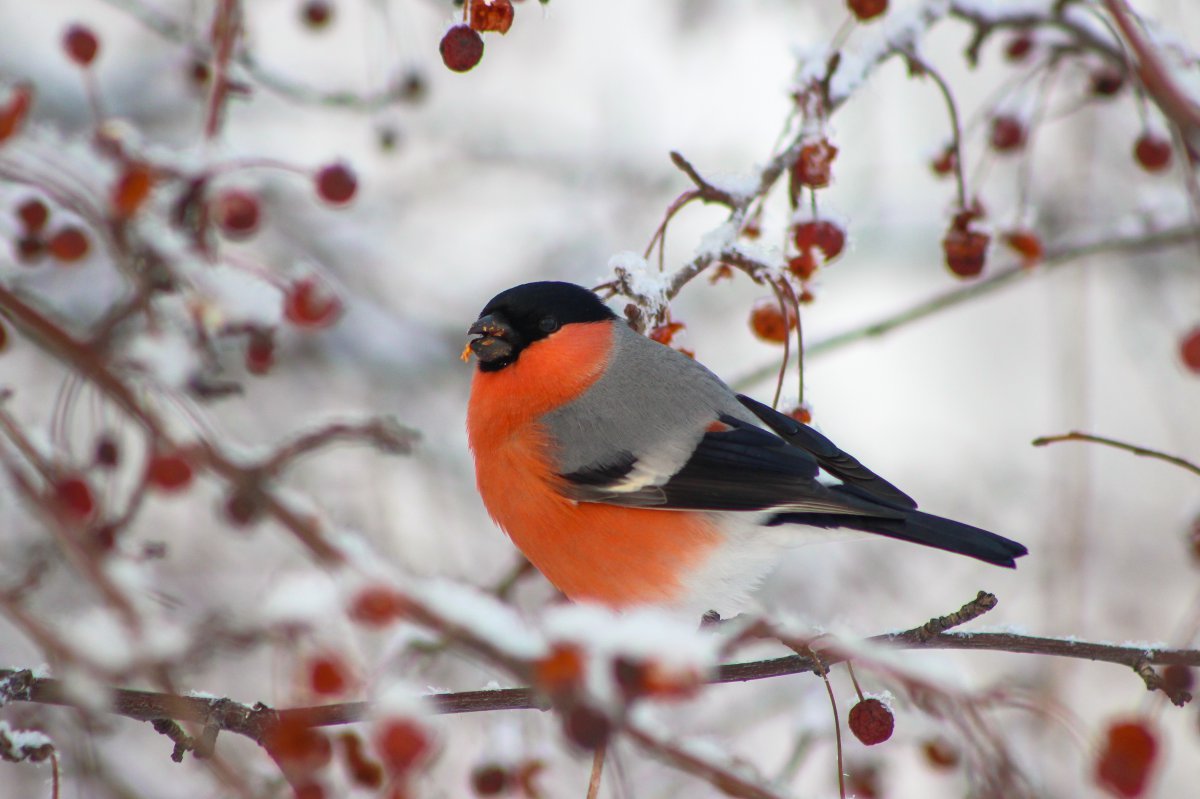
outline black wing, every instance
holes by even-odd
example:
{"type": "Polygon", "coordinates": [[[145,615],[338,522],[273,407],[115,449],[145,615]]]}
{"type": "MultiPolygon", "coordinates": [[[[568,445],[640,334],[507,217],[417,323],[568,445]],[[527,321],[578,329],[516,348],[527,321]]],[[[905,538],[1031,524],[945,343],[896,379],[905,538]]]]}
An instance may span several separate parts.
{"type": "Polygon", "coordinates": [[[852,456],[841,450],[830,440],[812,428],[749,397],[740,394],[736,397],[749,410],[789,444],[811,455],[823,469],[857,489],[860,494],[876,501],[909,509],[915,509],[918,503],[890,483],[868,469],[852,456]]]}
{"type": "Polygon", "coordinates": [[[891,510],[870,502],[859,502],[853,495],[835,492],[818,482],[819,462],[808,450],[793,446],[774,434],[736,418],[724,415],[719,419],[727,429],[706,432],[684,466],[663,484],[638,486],[629,479],[637,460],[627,452],[610,462],[563,475],[566,494],[576,500],[652,508],[725,511],[749,511],[784,506],[790,511],[879,516],[894,516],[891,510]]]}

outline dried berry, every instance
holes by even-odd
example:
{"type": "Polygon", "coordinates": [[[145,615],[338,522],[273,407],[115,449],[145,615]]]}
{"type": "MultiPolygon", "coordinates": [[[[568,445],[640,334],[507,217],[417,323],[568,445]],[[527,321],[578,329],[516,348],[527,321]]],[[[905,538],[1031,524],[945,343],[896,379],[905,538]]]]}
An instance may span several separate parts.
{"type": "Polygon", "coordinates": [[[943,150],[931,163],[931,168],[936,175],[943,176],[950,175],[955,171],[957,164],[957,156],[953,145],[947,145],[943,150]]]}
{"type": "Polygon", "coordinates": [[[57,480],[54,486],[54,499],[65,516],[76,521],[85,521],[92,516],[96,508],[95,498],[89,485],[81,476],[69,475],[57,480]]]}
{"type": "Polygon", "coordinates": [[[1026,138],[1026,133],[1024,125],[1020,119],[1011,115],[999,115],[993,118],[990,140],[991,145],[997,152],[1006,153],[1017,151],[1024,146],[1026,138]]]}
{"type": "Polygon", "coordinates": [[[472,788],[477,796],[492,796],[500,794],[507,790],[511,779],[508,770],[495,762],[478,766],[472,771],[471,778],[472,788]]]}
{"type": "Polygon", "coordinates": [[[325,734],[297,719],[289,719],[279,723],[264,735],[263,745],[289,775],[305,775],[310,774],[328,765],[332,758],[332,746],[325,734]]]}
{"type": "Polygon", "coordinates": [[[1022,31],[1013,36],[1007,43],[1005,47],[1005,55],[1008,60],[1012,62],[1020,62],[1027,58],[1033,48],[1034,42],[1032,34],[1026,31],[1022,31]]]}
{"type": "Polygon", "coordinates": [[[97,56],[99,45],[96,35],[88,28],[79,24],[72,24],[65,33],[63,40],[63,46],[69,58],[79,66],[86,67],[90,65],[97,56]]]}
{"type": "Polygon", "coordinates": [[[957,766],[961,758],[961,752],[948,739],[937,737],[924,740],[921,745],[922,752],[928,764],[933,768],[939,770],[950,770],[957,766]]]}
{"type": "Polygon", "coordinates": [[[965,278],[978,276],[985,266],[987,246],[991,238],[986,234],[955,223],[947,233],[942,243],[947,266],[954,275],[965,278]]]}
{"type": "Polygon", "coordinates": [[[848,724],[853,734],[864,744],[869,746],[884,742],[890,738],[894,729],[894,718],[892,712],[883,702],[876,698],[868,698],[860,701],[851,708],[848,717],[848,724]]]}
{"type": "Polygon", "coordinates": [[[581,748],[592,751],[606,742],[612,731],[612,723],[603,712],[588,705],[580,704],[569,709],[563,716],[564,733],[568,739],[581,748]]]}
{"type": "Polygon", "coordinates": [[[357,180],[353,171],[343,163],[335,163],[324,167],[317,172],[315,178],[315,185],[318,196],[327,202],[337,205],[348,203],[355,195],[357,190],[357,180]]]}
{"type": "Polygon", "coordinates": [[[268,330],[260,330],[256,329],[249,333],[245,356],[245,365],[249,373],[256,375],[263,375],[269,372],[274,363],[275,341],[273,333],[268,330]]]}
{"type": "Polygon", "coordinates": [[[1040,238],[1030,230],[1018,229],[1004,234],[1003,239],[1005,244],[1022,256],[1023,264],[1026,268],[1033,267],[1043,258],[1043,248],[1040,238]]]}
{"type": "Polygon", "coordinates": [[[367,788],[379,788],[383,783],[384,774],[382,766],[377,762],[367,757],[363,750],[363,742],[356,732],[345,732],[338,737],[343,747],[345,764],[352,780],[356,785],[367,788]]]}
{"type": "Polygon", "coordinates": [[[1123,87],[1125,82],[1124,72],[1112,67],[1104,67],[1093,72],[1090,77],[1091,92],[1096,96],[1105,97],[1110,97],[1119,93],[1123,87]]]}
{"type": "Polygon", "coordinates": [[[441,40],[440,49],[443,61],[448,68],[457,72],[466,72],[476,66],[482,58],[484,47],[483,40],[479,33],[468,26],[459,24],[450,28],[441,40]]]}
{"type": "Polygon", "coordinates": [[[108,435],[104,435],[98,441],[96,445],[94,459],[96,464],[103,468],[113,468],[119,464],[120,456],[120,452],[119,447],[115,439],[108,435]]]}
{"type": "Polygon", "coordinates": [[[1142,133],[1135,143],[1134,152],[1135,158],[1145,171],[1155,173],[1166,170],[1170,165],[1172,158],[1172,146],[1168,139],[1148,131],[1142,133]]]}
{"type": "Polygon", "coordinates": [[[404,598],[392,589],[385,586],[370,586],[358,592],[350,603],[349,614],[352,619],[366,626],[379,627],[390,624],[404,616],[407,606],[404,598]]]}
{"type": "Polygon", "coordinates": [[[838,257],[844,249],[845,241],[845,233],[837,224],[828,220],[812,220],[798,223],[793,229],[793,240],[798,250],[802,252],[811,250],[815,248],[821,251],[826,262],[830,261],[838,257]]]}
{"type": "Polygon", "coordinates": [[[832,164],[838,152],[838,148],[830,143],[826,138],[803,146],[795,163],[792,170],[792,176],[795,183],[812,188],[823,188],[830,184],[832,177],[832,164]]]}
{"type": "Polygon", "coordinates": [[[494,31],[505,34],[511,26],[514,16],[514,10],[511,0],[471,0],[470,9],[470,27],[481,33],[494,31]]]}
{"type": "Polygon", "coordinates": [[[308,0],[301,9],[301,19],[307,27],[316,30],[325,28],[331,20],[333,13],[331,5],[325,0],[308,0]]]}
{"type": "Polygon", "coordinates": [[[17,133],[27,115],[32,102],[33,95],[32,88],[28,85],[22,84],[17,86],[12,90],[6,103],[0,107],[0,143],[4,141],[17,133]]]}

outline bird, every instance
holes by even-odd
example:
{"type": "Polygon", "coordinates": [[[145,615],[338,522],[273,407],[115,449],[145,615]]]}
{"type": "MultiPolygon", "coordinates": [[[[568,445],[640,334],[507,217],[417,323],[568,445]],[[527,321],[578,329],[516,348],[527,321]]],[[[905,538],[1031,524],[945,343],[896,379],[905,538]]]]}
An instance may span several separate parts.
{"type": "Polygon", "coordinates": [[[788,546],[812,538],[797,532],[798,525],[822,533],[839,528],[917,543],[1009,568],[1028,550],[1022,544],[977,527],[918,511],[916,501],[842,450],[819,431],[734,390],[694,358],[636,332],[593,291],[568,282],[539,281],[516,286],[493,296],[470,327],[463,360],[476,356],[467,408],[467,441],[474,457],[476,485],[488,513],[529,561],[571,601],[597,603],[618,611],[646,606],[724,613],[739,609],[788,546]]]}

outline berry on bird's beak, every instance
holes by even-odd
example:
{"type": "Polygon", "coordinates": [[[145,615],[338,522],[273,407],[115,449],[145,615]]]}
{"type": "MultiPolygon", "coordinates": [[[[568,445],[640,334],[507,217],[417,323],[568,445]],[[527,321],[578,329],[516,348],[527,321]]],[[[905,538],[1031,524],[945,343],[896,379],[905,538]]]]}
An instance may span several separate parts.
{"type": "Polygon", "coordinates": [[[469,329],[468,334],[478,336],[468,342],[467,348],[474,353],[482,362],[489,363],[511,359],[518,348],[520,335],[508,324],[493,314],[482,315],[469,329]]]}

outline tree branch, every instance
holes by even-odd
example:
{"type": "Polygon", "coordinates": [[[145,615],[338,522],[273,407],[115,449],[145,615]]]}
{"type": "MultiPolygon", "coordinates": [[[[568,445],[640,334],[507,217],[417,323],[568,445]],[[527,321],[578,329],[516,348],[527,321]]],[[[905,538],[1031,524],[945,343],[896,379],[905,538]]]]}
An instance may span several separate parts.
{"type": "Polygon", "coordinates": [[[1061,435],[1040,437],[1035,439],[1031,442],[1033,446],[1040,447],[1055,443],[1070,441],[1080,441],[1096,443],[1123,450],[1138,456],[1154,458],[1180,467],[1200,476],[1200,466],[1186,459],[1136,445],[1077,431],[1072,431],[1061,435]]]}

